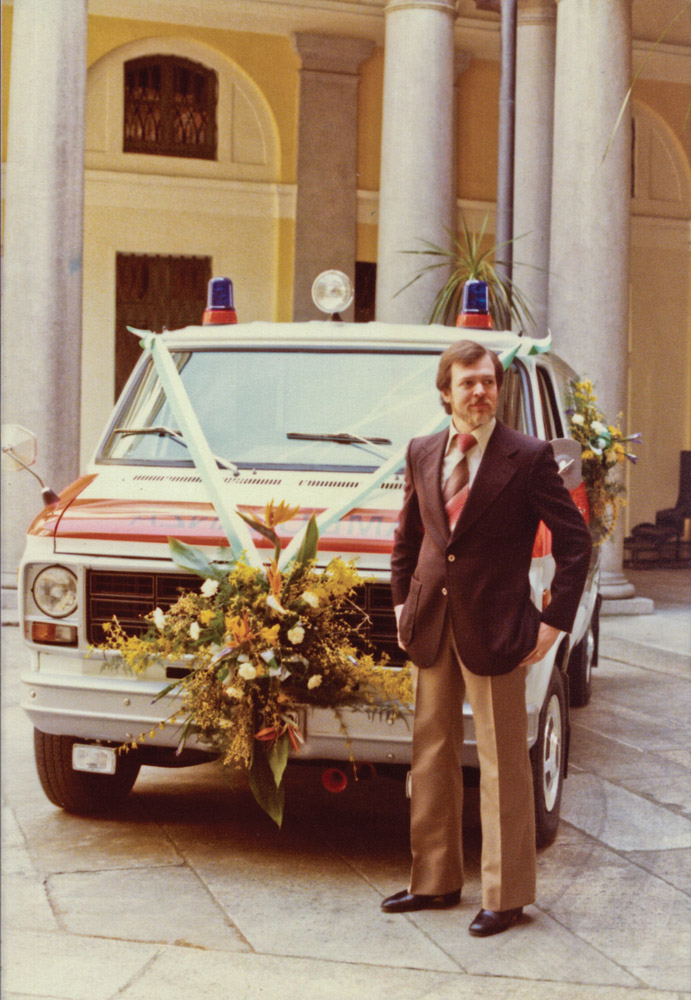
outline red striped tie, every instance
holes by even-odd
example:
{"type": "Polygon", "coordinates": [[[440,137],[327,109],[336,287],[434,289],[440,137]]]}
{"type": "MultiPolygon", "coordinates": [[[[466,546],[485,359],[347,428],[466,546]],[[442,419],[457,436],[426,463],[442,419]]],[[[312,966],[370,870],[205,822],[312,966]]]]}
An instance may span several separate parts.
{"type": "Polygon", "coordinates": [[[468,451],[478,443],[472,434],[459,434],[456,438],[456,443],[461,454],[460,458],[443,487],[443,494],[446,512],[450,530],[453,531],[465,504],[469,493],[469,475],[468,462],[465,456],[468,451]]]}

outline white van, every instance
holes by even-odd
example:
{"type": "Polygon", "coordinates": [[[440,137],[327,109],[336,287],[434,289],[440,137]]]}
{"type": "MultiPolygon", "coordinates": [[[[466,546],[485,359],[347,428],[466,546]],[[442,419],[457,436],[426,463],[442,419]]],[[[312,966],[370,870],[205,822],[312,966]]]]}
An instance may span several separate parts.
{"type": "MultiPolygon", "coordinates": [[[[149,354],[144,354],[131,376],[84,474],[40,513],[30,528],[20,571],[19,612],[29,660],[21,679],[21,703],[35,727],[36,764],[44,792],[53,803],[75,813],[113,808],[131,789],[141,765],[183,766],[209,760],[209,751],[194,741],[177,757],[178,727],[170,725],[134,752],[116,756],[114,749],[171,716],[171,699],[152,700],[181,670],[166,662],[142,677],[108,667],[92,647],[104,641],[103,625],[115,616],[126,630],[143,630],[142,616],[158,607],[164,609],[195,581],[170,561],[168,537],[212,549],[227,542],[174,420],[149,354]]],[[[355,495],[378,467],[441,413],[434,380],[440,352],[461,337],[470,337],[497,351],[518,350],[505,376],[498,416],[511,426],[549,441],[568,437],[565,396],[574,373],[553,353],[534,353],[534,342],[510,333],[431,326],[318,322],[197,325],[163,334],[235,507],[260,512],[271,499],[318,513],[355,495]]],[[[548,843],[556,833],[568,752],[569,704],[585,704],[590,694],[590,671],[597,657],[598,563],[595,554],[573,633],[562,637],[543,661],[530,668],[526,693],[535,785],[538,844],[548,843]]],[[[403,494],[403,461],[400,468],[320,538],[320,560],[356,558],[360,575],[370,578],[360,595],[374,646],[389,655],[392,670],[405,659],[398,646],[389,585],[389,561],[394,530],[403,494]]],[[[356,762],[407,769],[411,753],[410,719],[385,720],[354,712],[348,723],[349,746],[332,711],[312,708],[305,712],[301,758],[337,768],[354,754],[356,762]]],[[[533,599],[540,608],[548,598],[553,566],[548,532],[540,530],[536,539],[531,578],[533,599]]],[[[477,767],[471,710],[465,705],[465,764],[477,767]]],[[[587,502],[582,484],[573,494],[587,518],[587,502]]],[[[302,527],[298,521],[281,529],[286,536],[302,527]]]]}

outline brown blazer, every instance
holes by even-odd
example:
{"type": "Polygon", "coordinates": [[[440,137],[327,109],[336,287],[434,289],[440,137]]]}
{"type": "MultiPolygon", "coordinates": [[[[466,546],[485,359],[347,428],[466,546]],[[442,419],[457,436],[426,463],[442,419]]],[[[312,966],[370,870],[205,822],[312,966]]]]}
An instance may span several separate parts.
{"type": "Polygon", "coordinates": [[[549,444],[512,430],[498,422],[486,448],[467,501],[453,533],[449,534],[440,487],[441,469],[449,432],[412,439],[407,452],[405,496],[395,535],[391,564],[393,604],[405,604],[400,623],[400,636],[413,662],[420,667],[430,666],[436,659],[447,608],[460,657],[471,672],[483,675],[509,673],[534,647],[541,620],[567,633],[571,630],[588,572],[592,544],[588,528],[561,479],[549,444]],[[541,613],[530,599],[529,572],[534,542],[540,519],[551,529],[556,567],[549,606],[541,613]]]}

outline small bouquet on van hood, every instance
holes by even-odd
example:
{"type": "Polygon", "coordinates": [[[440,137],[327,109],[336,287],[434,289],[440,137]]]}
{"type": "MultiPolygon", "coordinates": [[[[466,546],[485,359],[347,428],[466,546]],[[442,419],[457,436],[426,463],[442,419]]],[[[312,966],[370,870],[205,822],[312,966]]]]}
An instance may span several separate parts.
{"type": "Polygon", "coordinates": [[[597,542],[601,543],[611,536],[615,529],[620,508],[626,505],[625,490],[617,471],[627,460],[635,465],[637,459],[629,444],[643,440],[640,433],[624,436],[618,425],[610,425],[598,404],[592,381],[585,379],[571,382],[571,392],[567,412],[570,417],[570,434],[582,447],[582,472],[590,506],[591,522],[597,542]]]}
{"type": "MultiPolygon", "coordinates": [[[[273,557],[267,566],[250,566],[241,556],[214,563],[195,547],[170,539],[172,557],[178,565],[204,579],[199,589],[184,592],[170,608],[156,609],[146,616],[147,630],[140,636],[127,635],[116,621],[106,626],[104,649],[116,650],[129,667],[140,674],[161,660],[183,664],[188,672],[160,692],[158,698],[178,691],[182,698],[181,709],[168,722],[181,721],[180,751],[191,733],[219,754],[224,764],[246,767],[256,801],[280,827],[284,802],[283,776],[290,751],[298,751],[303,738],[299,727],[300,709],[312,705],[338,710],[346,706],[400,715],[412,703],[412,684],[409,670],[393,670],[375,663],[371,654],[362,652],[366,616],[354,601],[355,590],[364,583],[352,564],[336,558],[321,571],[315,567],[318,545],[317,524],[312,516],[297,556],[280,571],[281,544],[275,528],[294,517],[299,509],[269,502],[262,517],[237,513],[274,545],[273,557]]],[[[137,739],[122,750],[136,749],[137,739]]]]}

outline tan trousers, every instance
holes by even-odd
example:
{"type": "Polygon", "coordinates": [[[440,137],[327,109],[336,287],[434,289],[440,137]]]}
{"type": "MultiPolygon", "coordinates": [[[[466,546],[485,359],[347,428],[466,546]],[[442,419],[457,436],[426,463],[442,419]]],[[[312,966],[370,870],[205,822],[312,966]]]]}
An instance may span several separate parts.
{"type": "Polygon", "coordinates": [[[480,764],[480,800],[482,831],[482,908],[496,911],[522,907],[535,901],[536,875],[535,831],[532,776],[527,740],[527,718],[525,708],[526,667],[518,667],[508,674],[492,677],[474,675],[464,667],[457,653],[447,621],[437,661],[432,666],[418,671],[414,724],[411,799],[411,848],[413,861],[409,891],[416,894],[436,895],[453,891],[463,886],[463,849],[462,838],[463,782],[461,765],[463,741],[463,704],[466,694],[473,711],[480,764]]]}

